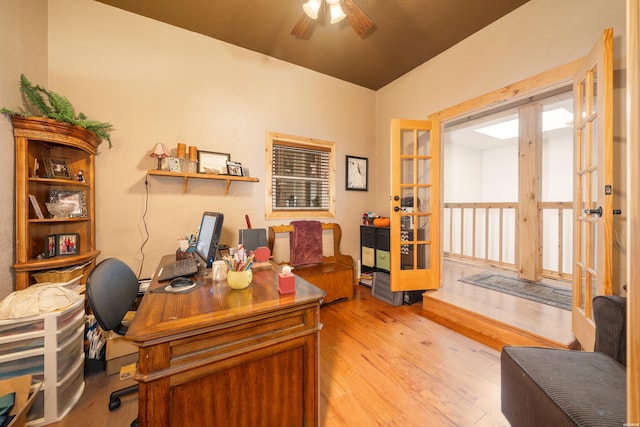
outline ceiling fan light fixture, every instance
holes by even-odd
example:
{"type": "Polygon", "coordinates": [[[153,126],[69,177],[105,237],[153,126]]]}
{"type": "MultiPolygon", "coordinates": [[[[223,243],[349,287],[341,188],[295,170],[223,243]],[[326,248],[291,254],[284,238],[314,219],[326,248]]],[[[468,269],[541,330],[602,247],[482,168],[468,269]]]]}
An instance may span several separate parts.
{"type": "Polygon", "coordinates": [[[307,2],[303,4],[302,8],[306,15],[315,20],[316,19],[318,18],[318,12],[321,4],[321,0],[308,0],[307,2]]]}
{"type": "Polygon", "coordinates": [[[327,0],[327,1],[330,5],[330,10],[331,18],[330,23],[333,24],[341,21],[346,18],[346,15],[342,9],[338,1],[332,4],[327,0]]]}

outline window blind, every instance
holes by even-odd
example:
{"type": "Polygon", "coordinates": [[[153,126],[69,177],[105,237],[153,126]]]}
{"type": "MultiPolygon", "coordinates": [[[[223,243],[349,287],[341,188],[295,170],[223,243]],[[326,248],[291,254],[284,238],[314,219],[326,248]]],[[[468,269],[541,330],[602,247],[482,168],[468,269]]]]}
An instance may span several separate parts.
{"type": "Polygon", "coordinates": [[[274,210],[329,210],[329,185],[330,151],[321,147],[304,147],[296,144],[282,143],[274,140],[272,152],[272,206],[274,210]]]}

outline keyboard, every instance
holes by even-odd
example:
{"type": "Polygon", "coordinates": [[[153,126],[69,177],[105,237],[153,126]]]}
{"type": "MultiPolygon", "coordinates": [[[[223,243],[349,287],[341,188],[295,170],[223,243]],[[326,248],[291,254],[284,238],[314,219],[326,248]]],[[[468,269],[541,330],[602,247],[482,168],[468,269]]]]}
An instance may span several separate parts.
{"type": "Polygon", "coordinates": [[[158,281],[163,281],[170,280],[177,277],[189,277],[195,275],[198,271],[198,261],[194,258],[184,258],[168,264],[164,265],[161,270],[158,277],[158,281]]]}

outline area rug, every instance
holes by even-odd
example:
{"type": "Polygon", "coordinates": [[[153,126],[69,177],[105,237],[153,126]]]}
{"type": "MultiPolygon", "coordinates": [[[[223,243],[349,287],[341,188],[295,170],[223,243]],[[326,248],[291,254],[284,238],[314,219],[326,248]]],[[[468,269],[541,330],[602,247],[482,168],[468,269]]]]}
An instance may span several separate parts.
{"type": "Polygon", "coordinates": [[[566,310],[571,310],[572,292],[570,288],[558,287],[538,282],[532,282],[512,277],[504,276],[496,274],[487,273],[469,276],[459,279],[460,281],[511,295],[527,299],[566,310]]]}

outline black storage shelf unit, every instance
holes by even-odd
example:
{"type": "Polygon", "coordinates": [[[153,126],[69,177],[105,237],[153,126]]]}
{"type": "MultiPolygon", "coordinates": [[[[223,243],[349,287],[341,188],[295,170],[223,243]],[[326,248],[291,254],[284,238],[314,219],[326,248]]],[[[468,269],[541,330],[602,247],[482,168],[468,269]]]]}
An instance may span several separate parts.
{"type": "MultiPolygon", "coordinates": [[[[373,296],[395,306],[406,304],[412,304],[422,300],[422,291],[392,292],[390,289],[390,227],[381,227],[361,225],[360,232],[361,254],[361,267],[359,283],[364,286],[371,287],[373,296]]],[[[409,265],[413,263],[413,255],[410,252],[401,254],[401,265],[409,265]]],[[[412,238],[412,230],[410,237],[412,238]]]]}
{"type": "Polygon", "coordinates": [[[360,284],[371,287],[373,282],[373,274],[378,271],[384,272],[388,274],[390,270],[390,229],[387,227],[381,227],[361,225],[360,231],[361,257],[360,284]]]}

